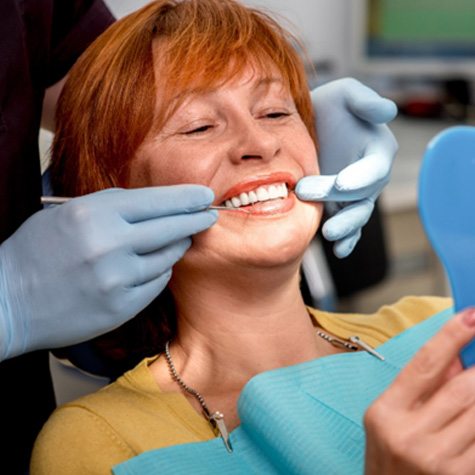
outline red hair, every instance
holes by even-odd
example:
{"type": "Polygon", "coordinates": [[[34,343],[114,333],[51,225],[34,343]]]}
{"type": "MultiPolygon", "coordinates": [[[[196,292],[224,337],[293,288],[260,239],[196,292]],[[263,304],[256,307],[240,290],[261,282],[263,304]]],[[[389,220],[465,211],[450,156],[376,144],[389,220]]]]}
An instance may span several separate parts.
{"type": "Polygon", "coordinates": [[[59,102],[56,119],[57,126],[52,151],[52,179],[56,194],[76,196],[106,188],[119,186],[126,187],[129,165],[138,148],[152,129],[159,129],[180,102],[184,92],[205,90],[222,84],[236,76],[248,65],[269,77],[276,68],[280,73],[294,100],[298,111],[310,134],[315,140],[312,108],[303,63],[293,46],[298,41],[282,28],[268,15],[240,4],[233,0],[157,0],[115,23],[91,45],[72,68],[59,102]],[[157,110],[157,94],[160,98],[161,108],[157,110]]]}
{"type": "MultiPolygon", "coordinates": [[[[160,128],[188,93],[216,87],[234,78],[248,66],[264,76],[272,77],[278,71],[294,100],[297,109],[310,134],[315,140],[313,114],[303,63],[293,46],[298,41],[282,28],[268,15],[240,4],[233,0],[157,0],[114,24],[89,47],[71,70],[58,104],[55,136],[52,152],[52,185],[57,195],[76,196],[111,187],[126,187],[129,166],[137,150],[150,132],[160,128]]],[[[117,375],[138,362],[145,356],[155,354],[176,331],[174,304],[170,291],[166,290],[137,317],[113,332],[95,340],[95,349],[113,362],[113,373],[117,375]]]]}

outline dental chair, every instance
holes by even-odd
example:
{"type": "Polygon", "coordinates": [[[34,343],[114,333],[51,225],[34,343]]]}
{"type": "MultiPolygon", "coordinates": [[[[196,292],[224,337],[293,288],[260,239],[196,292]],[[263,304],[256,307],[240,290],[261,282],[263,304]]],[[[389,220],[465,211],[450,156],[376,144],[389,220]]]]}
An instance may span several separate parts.
{"type": "Polygon", "coordinates": [[[337,300],[335,287],[325,255],[320,237],[316,236],[311,242],[306,251],[303,257],[301,271],[301,289],[304,300],[307,305],[327,311],[335,311],[337,307],[337,300]]]}
{"type": "Polygon", "coordinates": [[[369,220],[362,230],[362,235],[354,250],[348,257],[341,259],[336,257],[333,252],[333,243],[321,238],[321,244],[327,268],[333,284],[335,301],[352,296],[358,292],[366,290],[381,282],[386,278],[389,268],[389,259],[386,242],[384,225],[378,200],[377,200],[372,214],[369,220]]]}
{"type": "Polygon", "coordinates": [[[99,376],[94,374],[80,369],[68,360],[58,358],[50,352],[49,357],[49,363],[56,403],[58,406],[78,398],[85,395],[96,391],[110,382],[110,378],[99,376]]]}

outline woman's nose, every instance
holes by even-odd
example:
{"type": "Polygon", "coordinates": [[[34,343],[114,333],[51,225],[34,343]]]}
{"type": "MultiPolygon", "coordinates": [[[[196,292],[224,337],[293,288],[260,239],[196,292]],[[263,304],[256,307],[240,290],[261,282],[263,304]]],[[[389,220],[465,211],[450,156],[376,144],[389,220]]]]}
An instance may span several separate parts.
{"type": "Polygon", "coordinates": [[[260,122],[261,119],[252,117],[245,120],[241,120],[234,128],[233,132],[234,136],[233,145],[231,151],[231,157],[234,162],[241,162],[244,160],[264,160],[268,161],[277,156],[280,150],[280,141],[277,134],[269,129],[266,125],[260,122]]]}

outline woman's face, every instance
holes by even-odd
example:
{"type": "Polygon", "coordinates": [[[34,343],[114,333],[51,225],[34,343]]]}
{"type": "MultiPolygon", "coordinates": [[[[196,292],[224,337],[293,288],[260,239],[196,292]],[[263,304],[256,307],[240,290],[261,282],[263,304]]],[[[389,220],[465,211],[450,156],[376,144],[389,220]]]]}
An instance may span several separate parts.
{"type": "Polygon", "coordinates": [[[242,75],[220,87],[198,94],[190,94],[156,135],[148,137],[138,151],[130,169],[129,186],[135,187],[192,183],[206,185],[215,192],[215,205],[228,205],[231,211],[219,211],[219,218],[216,224],[193,238],[193,245],[182,261],[201,266],[238,265],[265,267],[278,265],[300,258],[310,240],[314,235],[321,219],[322,205],[305,203],[297,200],[292,190],[299,179],[306,175],[319,173],[315,146],[295,107],[291,94],[284,86],[279,73],[271,78],[261,76],[249,67],[242,75]]]}

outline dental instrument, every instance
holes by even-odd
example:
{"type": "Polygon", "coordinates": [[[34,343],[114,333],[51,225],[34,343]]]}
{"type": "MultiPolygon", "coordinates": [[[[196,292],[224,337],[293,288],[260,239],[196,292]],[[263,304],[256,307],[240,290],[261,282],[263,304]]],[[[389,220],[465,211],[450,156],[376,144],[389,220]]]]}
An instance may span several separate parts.
{"type": "MultiPolygon", "coordinates": [[[[63,204],[68,201],[72,199],[71,197],[49,196],[42,196],[41,199],[41,203],[44,205],[52,204],[53,205],[58,205],[63,204]]],[[[213,205],[208,207],[208,209],[221,210],[229,211],[236,210],[236,208],[229,208],[225,206],[217,206],[213,205]]],[[[243,209],[239,210],[241,211],[249,214],[251,212],[250,211],[243,209]]]]}

